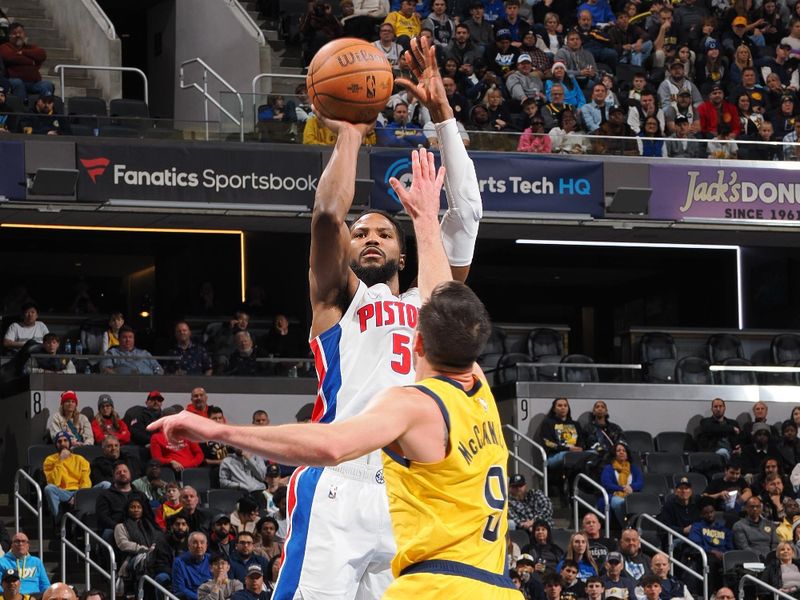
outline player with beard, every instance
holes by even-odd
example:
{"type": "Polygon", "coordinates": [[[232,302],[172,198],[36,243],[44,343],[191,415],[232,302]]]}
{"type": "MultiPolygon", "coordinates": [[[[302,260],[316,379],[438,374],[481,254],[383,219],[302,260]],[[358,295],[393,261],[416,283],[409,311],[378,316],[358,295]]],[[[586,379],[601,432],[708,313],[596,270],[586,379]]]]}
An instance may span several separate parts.
{"type": "MultiPolygon", "coordinates": [[[[361,413],[374,393],[392,386],[413,384],[412,344],[420,303],[441,280],[427,274],[426,252],[413,208],[409,208],[418,242],[421,284],[400,294],[399,273],[406,265],[404,232],[394,216],[373,209],[363,214],[348,228],[345,221],[354,197],[358,150],[373,124],[355,124],[321,119],[337,136],[336,147],[319,181],[312,218],[309,280],[312,309],[311,342],[319,383],[311,421],[323,423],[337,422],[361,413]]],[[[272,600],[379,598],[391,582],[391,562],[396,550],[390,522],[380,452],[375,452],[335,467],[302,467],[293,474],[288,491],[289,530],[285,544],[283,564],[272,600]]],[[[418,82],[397,80],[429,110],[441,143],[441,155],[446,174],[444,184],[449,206],[441,224],[441,237],[455,279],[465,280],[471,262],[482,208],[476,173],[459,135],[432,49],[425,38],[411,41],[413,55],[405,53],[418,82]]],[[[428,163],[425,149],[411,156],[417,168],[428,163]]],[[[393,179],[393,188],[402,185],[393,179]]]]}

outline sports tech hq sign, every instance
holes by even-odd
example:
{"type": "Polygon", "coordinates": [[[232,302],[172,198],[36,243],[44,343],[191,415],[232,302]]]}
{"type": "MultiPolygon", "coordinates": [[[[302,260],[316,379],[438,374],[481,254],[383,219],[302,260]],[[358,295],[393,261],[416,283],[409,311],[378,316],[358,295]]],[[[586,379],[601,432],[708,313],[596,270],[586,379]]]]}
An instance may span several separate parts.
{"type": "Polygon", "coordinates": [[[229,146],[140,144],[128,145],[116,144],[78,143],[76,152],[79,174],[78,199],[88,201],[103,201],[113,198],[203,202],[219,202],[312,206],[321,170],[322,153],[305,150],[301,153],[288,150],[280,152],[260,146],[229,146]]]}

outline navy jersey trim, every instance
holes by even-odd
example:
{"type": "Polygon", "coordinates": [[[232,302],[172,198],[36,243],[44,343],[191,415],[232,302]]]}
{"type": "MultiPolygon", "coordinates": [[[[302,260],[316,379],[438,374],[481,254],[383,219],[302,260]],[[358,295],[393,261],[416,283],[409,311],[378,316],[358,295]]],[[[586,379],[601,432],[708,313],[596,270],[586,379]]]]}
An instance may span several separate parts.
{"type": "Polygon", "coordinates": [[[431,397],[437,404],[441,412],[444,419],[449,439],[449,436],[451,427],[449,413],[443,401],[437,393],[422,385],[413,385],[408,387],[417,389],[431,397]]]}
{"type": "Polygon", "coordinates": [[[464,390],[463,386],[457,381],[442,375],[436,375],[431,378],[442,381],[451,385],[459,390],[469,397],[473,396],[482,388],[483,382],[478,378],[474,378],[474,384],[472,388],[468,391],[464,390]]]}
{"type": "Polygon", "coordinates": [[[464,577],[499,587],[510,589],[516,589],[516,587],[509,577],[491,572],[474,566],[459,562],[447,560],[428,560],[410,565],[401,571],[400,576],[418,573],[429,573],[451,575],[464,577]]]}
{"type": "Polygon", "coordinates": [[[397,463],[406,468],[410,468],[411,462],[409,460],[388,449],[388,447],[383,447],[383,452],[387,454],[387,456],[397,463]]]}

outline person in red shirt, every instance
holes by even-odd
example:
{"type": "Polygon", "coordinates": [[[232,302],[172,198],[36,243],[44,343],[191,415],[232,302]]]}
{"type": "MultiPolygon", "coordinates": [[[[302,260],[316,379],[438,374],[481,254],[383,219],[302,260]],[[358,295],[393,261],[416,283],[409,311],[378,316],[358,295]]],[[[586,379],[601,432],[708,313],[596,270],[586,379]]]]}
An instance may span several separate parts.
{"type": "Polygon", "coordinates": [[[95,444],[101,444],[106,435],[112,435],[116,437],[121,445],[129,444],[131,440],[131,434],[126,424],[115,411],[113,400],[109,394],[100,394],[98,401],[98,411],[91,423],[95,444]]]}
{"type": "Polygon", "coordinates": [[[42,79],[40,68],[47,57],[46,51],[40,47],[29,43],[24,27],[21,23],[15,22],[9,26],[8,41],[0,46],[0,57],[5,65],[12,94],[23,100],[27,99],[27,94],[52,95],[55,90],[54,83],[42,79]]]}
{"type": "Polygon", "coordinates": [[[707,100],[698,106],[698,112],[700,119],[701,131],[705,134],[716,135],[718,124],[725,123],[730,127],[730,133],[731,137],[738,137],[741,129],[741,124],[738,115],[738,111],[736,107],[724,99],[724,92],[722,86],[718,84],[714,84],[711,88],[707,100]]]}
{"type": "Polygon", "coordinates": [[[186,406],[186,410],[190,412],[201,416],[208,417],[208,396],[204,388],[200,387],[192,389],[191,396],[191,403],[186,406]]]}
{"type": "Polygon", "coordinates": [[[151,436],[150,445],[151,458],[163,465],[171,467],[177,474],[184,470],[184,469],[198,467],[203,463],[204,457],[203,453],[198,443],[185,440],[181,440],[175,443],[168,441],[163,432],[159,431],[151,436]]]}

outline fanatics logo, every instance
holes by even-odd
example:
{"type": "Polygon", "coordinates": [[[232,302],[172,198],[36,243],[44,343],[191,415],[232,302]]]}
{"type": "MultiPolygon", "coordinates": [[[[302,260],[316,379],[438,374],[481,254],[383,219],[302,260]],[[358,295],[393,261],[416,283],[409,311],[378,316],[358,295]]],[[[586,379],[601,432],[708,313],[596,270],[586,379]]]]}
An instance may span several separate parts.
{"type": "Polygon", "coordinates": [[[104,157],[98,157],[100,158],[86,159],[80,159],[80,161],[86,170],[93,183],[96,183],[96,179],[103,174],[110,163],[110,160],[104,157]]]}

